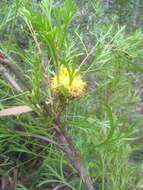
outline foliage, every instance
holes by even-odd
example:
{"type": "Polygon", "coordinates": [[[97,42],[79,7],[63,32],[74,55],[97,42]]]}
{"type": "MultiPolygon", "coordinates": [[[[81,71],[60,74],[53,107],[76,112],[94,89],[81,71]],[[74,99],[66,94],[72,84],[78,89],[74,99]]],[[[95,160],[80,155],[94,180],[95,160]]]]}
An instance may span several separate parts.
{"type": "MultiPolygon", "coordinates": [[[[142,48],[143,33],[140,31],[136,31],[129,34],[126,33],[126,27],[121,26],[113,20],[112,24],[106,24],[100,20],[104,16],[99,0],[92,8],[97,12],[93,13],[93,19],[97,13],[99,17],[91,28],[91,34],[92,44],[88,46],[87,30],[81,32],[83,25],[78,26],[75,20],[80,18],[76,11],[76,7],[75,2],[66,0],[59,3],[55,1],[51,1],[45,0],[40,3],[33,3],[19,0],[13,3],[10,10],[9,5],[1,10],[6,10],[5,16],[0,28],[2,34],[6,31],[11,31],[9,36],[5,35],[4,40],[1,40],[0,48],[13,62],[19,64],[32,87],[32,92],[27,91],[21,94],[15,95],[9,85],[1,78],[0,83],[0,108],[2,109],[11,105],[32,104],[36,105],[43,99],[49,102],[58,102],[58,98],[54,101],[49,82],[52,76],[57,73],[62,64],[66,68],[78,69],[83,76],[87,83],[86,95],[79,99],[75,100],[70,100],[68,105],[62,115],[62,121],[63,127],[67,126],[73,140],[84,159],[94,183],[100,190],[118,190],[137,189],[141,187],[142,183],[139,169],[142,163],[138,167],[132,159],[132,155],[136,150],[140,148],[140,144],[135,142],[142,136],[139,133],[142,120],[140,116],[134,116],[137,104],[141,100],[134,85],[135,74],[142,72],[142,48]],[[16,38],[14,28],[18,29],[18,33],[25,34],[26,45],[22,46],[16,38]],[[46,64],[46,70],[43,71],[43,64],[46,64]],[[49,84],[49,88],[45,89],[45,85],[49,84]]],[[[45,143],[30,136],[34,134],[46,136],[56,143],[56,140],[51,132],[53,119],[45,116],[38,107],[34,110],[39,113],[37,117],[34,113],[8,118],[0,118],[0,153],[1,175],[10,176],[17,184],[17,190],[48,188],[55,187],[61,184],[61,189],[67,187],[74,190],[85,190],[84,186],[62,151],[58,150],[55,145],[45,143]],[[17,179],[14,179],[14,172],[17,168],[17,179]],[[24,131],[23,136],[18,131],[24,131]]],[[[118,1],[116,5],[120,4],[125,2],[118,1]]],[[[86,18],[88,23],[91,18],[86,18]]]]}

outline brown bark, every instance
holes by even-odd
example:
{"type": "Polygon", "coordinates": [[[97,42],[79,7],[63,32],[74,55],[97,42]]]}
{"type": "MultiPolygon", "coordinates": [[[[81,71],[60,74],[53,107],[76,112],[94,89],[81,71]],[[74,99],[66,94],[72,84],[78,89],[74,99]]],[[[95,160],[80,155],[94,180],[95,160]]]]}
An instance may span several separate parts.
{"type": "Polygon", "coordinates": [[[62,129],[61,126],[56,125],[55,127],[56,135],[59,141],[59,143],[63,144],[64,146],[63,150],[68,158],[72,166],[78,171],[79,175],[81,178],[87,189],[88,190],[95,190],[95,189],[92,183],[90,176],[88,175],[86,167],[79,153],[76,149],[74,145],[65,128],[62,129]]]}

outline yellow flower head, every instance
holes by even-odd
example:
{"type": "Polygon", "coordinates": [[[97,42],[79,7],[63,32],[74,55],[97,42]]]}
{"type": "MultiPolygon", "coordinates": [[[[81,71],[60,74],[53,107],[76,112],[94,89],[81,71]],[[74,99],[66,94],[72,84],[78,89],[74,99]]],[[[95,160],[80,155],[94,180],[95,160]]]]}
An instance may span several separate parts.
{"type": "Polygon", "coordinates": [[[86,83],[83,81],[80,75],[77,70],[73,71],[71,70],[73,69],[67,69],[66,67],[62,66],[61,66],[59,70],[58,74],[57,74],[52,78],[51,83],[51,88],[54,92],[55,93],[65,94],[65,93],[72,97],[80,97],[84,94],[85,90],[86,83]]]}

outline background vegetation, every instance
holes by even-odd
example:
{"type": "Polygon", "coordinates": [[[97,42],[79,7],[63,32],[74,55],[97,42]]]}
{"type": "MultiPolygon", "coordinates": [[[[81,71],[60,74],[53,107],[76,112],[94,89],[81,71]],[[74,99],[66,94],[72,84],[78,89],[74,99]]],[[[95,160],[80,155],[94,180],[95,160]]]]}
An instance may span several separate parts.
{"type": "MultiPolygon", "coordinates": [[[[142,155],[142,121],[142,95],[143,47],[142,18],[143,2],[140,0],[135,1],[115,0],[93,0],[89,1],[85,0],[75,2],[75,5],[72,0],[65,0],[65,9],[57,9],[62,5],[63,1],[53,1],[56,8],[54,20],[47,12],[50,10],[49,1],[44,1],[46,6],[42,6],[44,16],[39,16],[38,10],[41,5],[39,1],[30,0],[33,5],[29,6],[29,1],[25,0],[5,1],[0,1],[0,51],[4,53],[11,61],[19,66],[24,73],[32,88],[32,92],[30,93],[31,103],[28,98],[29,93],[25,92],[16,95],[13,90],[3,79],[2,74],[0,78],[0,110],[12,106],[27,104],[36,104],[42,100],[49,100],[49,90],[45,88],[44,83],[41,88],[41,82],[43,78],[41,59],[45,61],[51,59],[51,63],[48,69],[48,73],[51,77],[60,64],[67,65],[71,65],[76,67],[80,66],[82,75],[87,84],[86,95],[80,99],[72,102],[62,116],[63,126],[68,125],[68,130],[76,147],[80,152],[85,162],[93,182],[95,188],[101,190],[139,190],[143,189],[142,169],[143,168],[142,155]],[[52,27],[47,24],[57,21],[56,27],[52,27]],[[42,55],[37,47],[39,42],[42,50],[42,55]],[[71,11],[73,15],[67,14],[71,11]],[[65,24],[63,28],[59,26],[65,24]],[[38,44],[34,42],[38,39],[38,44]],[[47,36],[47,30],[50,32],[47,36]]],[[[37,117],[35,113],[29,113],[18,116],[0,118],[0,164],[1,188],[6,189],[26,190],[63,189],[84,190],[85,187],[74,168],[72,167],[64,153],[54,145],[32,137],[33,134],[46,136],[52,140],[56,141],[51,132],[51,119],[44,116],[37,117]],[[25,134],[21,136],[21,130],[25,134]]]]}

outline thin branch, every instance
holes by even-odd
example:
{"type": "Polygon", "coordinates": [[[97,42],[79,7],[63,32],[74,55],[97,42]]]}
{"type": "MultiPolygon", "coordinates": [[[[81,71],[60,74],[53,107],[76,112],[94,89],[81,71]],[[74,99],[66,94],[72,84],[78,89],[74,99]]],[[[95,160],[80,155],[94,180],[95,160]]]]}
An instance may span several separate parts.
{"type": "Polygon", "coordinates": [[[63,145],[56,142],[45,136],[34,134],[30,134],[25,132],[17,131],[15,132],[22,136],[28,137],[32,137],[43,141],[47,143],[54,144],[55,145],[63,151],[65,144],[63,145]]]}
{"type": "Polygon", "coordinates": [[[36,33],[31,23],[32,22],[27,22],[27,24],[32,35],[32,36],[37,48],[39,56],[41,57],[42,55],[42,51],[39,43],[37,38],[36,33]]]}
{"type": "Polygon", "coordinates": [[[17,116],[24,113],[28,113],[33,111],[32,108],[31,108],[28,106],[16,106],[14,107],[13,107],[1,110],[0,113],[0,117],[15,116],[17,116]]]}
{"type": "Polygon", "coordinates": [[[11,61],[9,59],[5,58],[0,58],[0,65],[7,66],[11,72],[15,74],[16,78],[20,81],[25,90],[30,90],[31,92],[31,86],[27,81],[25,78],[25,77],[22,71],[18,68],[16,64],[11,63],[11,61]]]}
{"type": "Polygon", "coordinates": [[[56,186],[53,190],[58,190],[66,186],[67,185],[64,184],[56,186]]]}
{"type": "Polygon", "coordinates": [[[6,81],[7,82],[11,85],[16,93],[21,93],[23,91],[21,87],[19,85],[13,78],[10,74],[5,68],[4,66],[0,65],[0,75],[2,75],[2,76],[6,81]]]}

